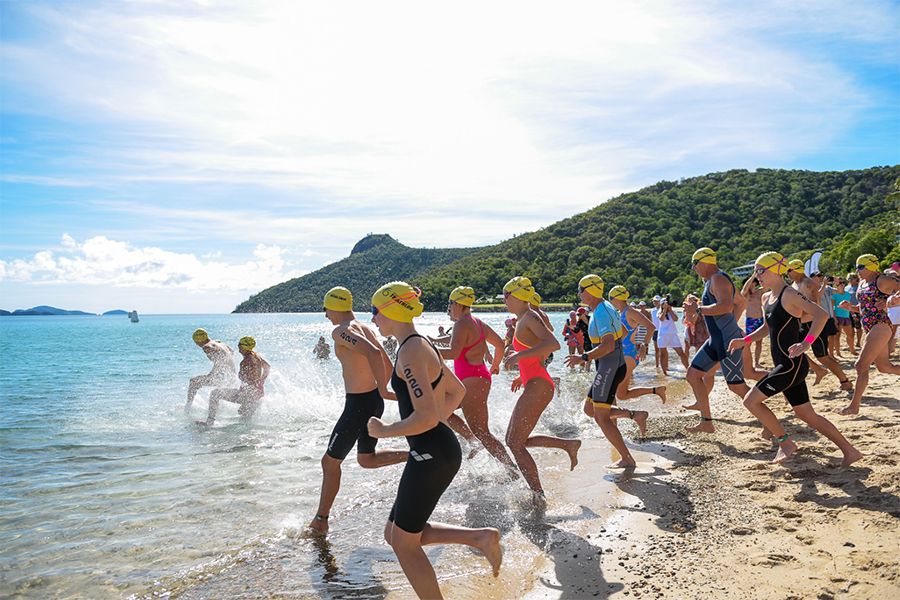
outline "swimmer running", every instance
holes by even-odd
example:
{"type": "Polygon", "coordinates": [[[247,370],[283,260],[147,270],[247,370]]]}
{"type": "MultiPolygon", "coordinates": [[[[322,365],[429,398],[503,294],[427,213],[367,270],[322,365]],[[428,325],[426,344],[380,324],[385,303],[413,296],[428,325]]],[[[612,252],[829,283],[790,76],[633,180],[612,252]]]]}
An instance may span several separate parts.
{"type": "Polygon", "coordinates": [[[765,400],[778,393],[782,393],[798,417],[837,445],[843,454],[842,467],[847,467],[864,456],[844,438],[834,425],[824,417],[816,413],[811,404],[805,379],[809,369],[805,353],[824,328],[829,315],[818,304],[807,299],[796,290],[786,285],[783,277],[788,267],[783,256],[776,252],[766,252],[755,260],[755,274],[764,288],[769,290],[761,296],[765,322],[757,330],[741,339],[732,339],[729,344],[729,352],[733,352],[765,337],[768,331],[771,345],[771,354],[776,366],[745,395],[744,405],[763,425],[763,438],[775,440],[779,448],[772,462],[781,463],[791,458],[798,448],[774,414],[765,404],[765,400]],[[806,317],[811,324],[804,336],[800,321],[806,317]]]}
{"type": "Polygon", "coordinates": [[[472,287],[459,286],[450,292],[447,312],[454,324],[452,330],[448,349],[440,349],[441,358],[453,361],[453,368],[456,375],[463,383],[465,391],[461,406],[467,427],[488,451],[493,456],[503,464],[514,479],[519,477],[517,468],[503,445],[490,431],[487,402],[491,387],[491,376],[499,373],[504,356],[504,342],[496,332],[482,321],[472,316],[471,309],[476,297],[472,287]],[[493,347],[492,363],[489,371],[483,361],[488,343],[493,347]]]}
{"type": "Polygon", "coordinates": [[[511,278],[503,287],[504,300],[510,311],[517,316],[512,342],[514,351],[504,361],[506,368],[519,367],[519,376],[513,380],[511,388],[513,392],[522,391],[511,414],[505,441],[530,488],[542,499],[544,495],[536,464],[527,448],[546,447],[564,450],[569,456],[571,470],[577,465],[577,454],[582,442],[576,439],[566,439],[544,435],[531,435],[541,415],[552,399],[555,385],[543,363],[549,354],[560,348],[560,344],[538,315],[529,306],[535,290],[528,278],[522,276],[511,278]]]}
{"type": "Polygon", "coordinates": [[[368,433],[367,424],[370,417],[381,417],[384,410],[384,398],[395,400],[396,396],[387,389],[392,366],[386,353],[372,328],[356,320],[352,307],[352,293],[345,287],[334,287],[326,293],[323,302],[325,316],[334,326],[331,336],[334,343],[335,354],[341,365],[346,395],[344,408],[330,435],[328,446],[321,460],[323,479],[317,511],[308,527],[314,533],[322,535],[328,533],[330,512],[340,487],[342,463],[355,445],[357,463],[364,468],[376,468],[405,461],[408,453],[401,451],[376,451],[377,440],[368,433]]]}
{"type": "Polygon", "coordinates": [[[391,375],[391,385],[396,392],[401,421],[389,424],[374,416],[368,420],[368,433],[375,438],[406,436],[410,449],[384,533],[413,589],[419,598],[436,599],[443,598],[434,569],[423,549],[426,544],[463,544],[476,549],[483,554],[491,566],[494,576],[498,575],[502,560],[499,531],[494,528],[471,528],[428,522],[434,508],[460,468],[461,449],[455,434],[444,422],[465,396],[465,388],[458,378],[446,368],[437,348],[416,331],[413,319],[422,314],[424,307],[419,299],[421,292],[404,282],[391,282],[379,288],[372,297],[373,321],[382,334],[396,337],[400,342],[396,364],[391,375]]]}
{"type": "Polygon", "coordinates": [[[593,345],[592,350],[579,356],[574,355],[566,357],[567,363],[586,363],[596,361],[597,373],[583,405],[584,412],[594,420],[622,458],[609,468],[634,468],[636,463],[619,431],[615,419],[630,418],[636,422],[642,435],[646,431],[647,412],[620,409],[615,407],[617,390],[626,377],[627,369],[621,341],[625,334],[619,311],[609,302],[603,299],[605,285],[603,279],[594,273],[581,277],[578,290],[582,300],[593,312],[590,322],[589,334],[593,345]]]}
{"type": "Polygon", "coordinates": [[[196,421],[197,425],[212,426],[214,422],[220,400],[239,404],[239,415],[244,418],[249,418],[257,410],[264,395],[264,385],[270,370],[270,364],[254,350],[256,342],[252,336],[243,336],[238,343],[238,349],[243,358],[239,366],[238,377],[241,384],[239,388],[216,388],[210,393],[208,415],[206,421],[196,421]]]}
{"type": "Polygon", "coordinates": [[[221,387],[234,383],[236,373],[233,358],[233,352],[227,345],[220,341],[210,339],[206,330],[199,328],[193,332],[192,337],[195,344],[200,347],[213,364],[211,371],[207,374],[191,378],[187,393],[187,401],[185,407],[185,411],[189,410],[197,392],[203,387],[221,387]]]}
{"type": "Polygon", "coordinates": [[[646,357],[647,352],[646,337],[642,343],[635,343],[634,338],[639,327],[644,327],[651,335],[655,330],[651,320],[645,316],[637,309],[629,306],[626,302],[631,295],[623,285],[613,286],[608,295],[610,304],[619,312],[621,323],[626,333],[621,339],[623,353],[627,369],[625,377],[616,390],[616,398],[620,400],[634,399],[644,395],[653,394],[658,395],[664,404],[666,400],[666,386],[655,386],[651,388],[630,388],[633,373],[638,363],[646,357]]]}

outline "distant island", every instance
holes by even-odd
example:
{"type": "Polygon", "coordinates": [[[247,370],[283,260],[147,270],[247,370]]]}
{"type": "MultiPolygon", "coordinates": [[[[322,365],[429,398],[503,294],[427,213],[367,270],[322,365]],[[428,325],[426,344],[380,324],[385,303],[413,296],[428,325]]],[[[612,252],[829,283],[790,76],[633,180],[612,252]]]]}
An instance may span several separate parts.
{"type": "MultiPolygon", "coordinates": [[[[17,309],[12,312],[0,309],[0,316],[97,316],[96,313],[92,313],[78,310],[67,310],[45,305],[33,307],[29,309],[17,309]]],[[[118,309],[104,312],[102,316],[119,316],[129,315],[128,311],[118,309]]]]}

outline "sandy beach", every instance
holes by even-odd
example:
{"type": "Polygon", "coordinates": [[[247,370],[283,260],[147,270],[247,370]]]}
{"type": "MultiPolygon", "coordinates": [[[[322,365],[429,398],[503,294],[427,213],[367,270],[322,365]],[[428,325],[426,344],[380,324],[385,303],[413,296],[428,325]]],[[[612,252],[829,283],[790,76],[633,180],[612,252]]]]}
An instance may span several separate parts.
{"type": "MultiPolygon", "coordinates": [[[[585,445],[576,471],[559,475],[547,486],[553,496],[546,516],[553,522],[554,504],[576,502],[588,518],[557,521],[553,526],[563,531],[536,570],[534,583],[523,597],[530,599],[623,598],[792,598],[895,598],[900,596],[900,508],[897,436],[900,432],[900,390],[895,377],[874,373],[859,417],[844,417],[832,412],[846,404],[846,397],[831,377],[812,390],[814,406],[867,456],[847,470],[840,470],[840,453],[834,445],[791,415],[787,403],[778,395],[768,402],[801,448],[787,465],[770,464],[776,447],[759,437],[760,426],[718,379],[711,399],[718,432],[686,438],[680,430],[696,420],[688,415],[651,419],[645,439],[631,446],[639,465],[632,473],[608,470],[609,450],[597,440],[585,445]]],[[[637,430],[630,424],[622,424],[623,432],[634,441],[637,430]]]]}

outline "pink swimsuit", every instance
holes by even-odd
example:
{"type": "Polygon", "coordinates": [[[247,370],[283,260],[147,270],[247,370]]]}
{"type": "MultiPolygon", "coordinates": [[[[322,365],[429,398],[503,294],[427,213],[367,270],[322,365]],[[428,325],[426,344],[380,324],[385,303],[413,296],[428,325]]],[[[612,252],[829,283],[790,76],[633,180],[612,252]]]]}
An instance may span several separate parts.
{"type": "Polygon", "coordinates": [[[467,353],[485,339],[484,327],[482,322],[473,318],[471,319],[478,325],[480,333],[479,339],[474,343],[462,349],[458,357],[454,359],[453,365],[455,374],[461,381],[467,378],[473,377],[477,377],[491,380],[491,375],[485,364],[482,362],[477,365],[472,365],[466,358],[467,353]]]}

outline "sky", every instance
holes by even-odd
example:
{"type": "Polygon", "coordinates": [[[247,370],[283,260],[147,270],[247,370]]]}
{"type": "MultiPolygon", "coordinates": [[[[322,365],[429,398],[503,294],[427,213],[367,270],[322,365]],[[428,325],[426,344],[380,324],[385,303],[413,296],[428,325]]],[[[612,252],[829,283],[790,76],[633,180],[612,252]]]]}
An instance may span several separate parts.
{"type": "Polygon", "coordinates": [[[736,168],[852,169],[900,163],[900,5],[894,2],[452,2],[236,2],[143,0],[103,2],[80,0],[67,2],[0,1],[0,307],[9,310],[43,304],[95,312],[118,308],[148,313],[221,313],[268,286],[302,275],[348,255],[353,244],[368,233],[387,233],[410,247],[481,246],[530,232],[652,183],[736,168]]]}

